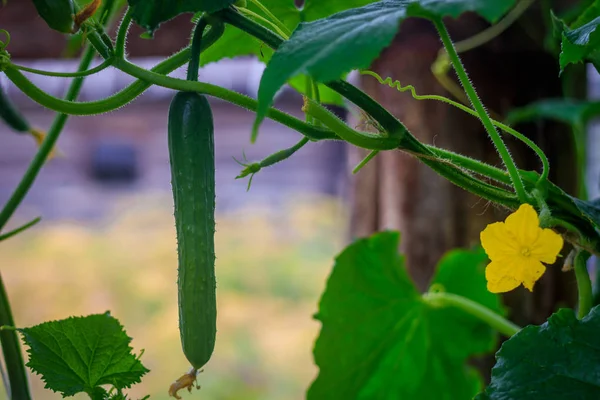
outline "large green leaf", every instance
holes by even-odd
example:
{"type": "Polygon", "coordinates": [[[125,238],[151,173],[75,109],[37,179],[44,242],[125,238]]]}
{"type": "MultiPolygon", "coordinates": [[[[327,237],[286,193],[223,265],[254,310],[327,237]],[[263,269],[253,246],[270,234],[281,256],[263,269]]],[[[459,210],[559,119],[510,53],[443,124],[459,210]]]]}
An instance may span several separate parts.
{"type": "Polygon", "coordinates": [[[148,372],[135,355],[129,345],[131,341],[118,321],[106,313],[81,317],[71,317],[64,320],[47,322],[28,328],[19,329],[28,347],[29,360],[27,364],[33,371],[41,375],[46,384],[46,388],[62,393],[66,397],[82,392],[94,394],[101,390],[100,385],[111,385],[118,389],[123,389],[139,382],[142,376],[148,372]]]}
{"type": "Polygon", "coordinates": [[[254,127],[255,134],[272,102],[275,94],[293,75],[308,74],[321,83],[336,79],[353,69],[368,67],[384,48],[389,45],[396,34],[400,23],[409,16],[436,18],[444,16],[456,16],[465,11],[476,11],[489,20],[496,20],[514,4],[514,0],[499,1],[479,0],[383,0],[363,7],[347,10],[317,21],[301,23],[289,40],[283,43],[273,56],[262,77],[259,92],[259,106],[254,127]]]}
{"type": "MultiPolygon", "coordinates": [[[[308,400],[386,399],[469,400],[481,389],[481,380],[477,373],[464,363],[470,356],[494,350],[495,334],[487,325],[457,309],[432,307],[423,299],[408,276],[403,257],[397,253],[399,233],[385,232],[356,242],[345,249],[336,259],[335,265],[320,303],[317,317],[322,323],[322,328],[314,350],[315,361],[321,371],[307,393],[308,400]]],[[[454,251],[447,255],[440,263],[433,283],[447,291],[467,297],[501,313],[499,297],[487,291],[484,275],[485,254],[481,252],[454,251]]]]}
{"type": "Polygon", "coordinates": [[[492,371],[491,385],[477,398],[481,400],[562,400],[566,399],[589,400],[600,399],[600,334],[600,306],[596,306],[583,320],[577,320],[572,309],[563,309],[552,315],[546,323],[540,326],[528,326],[504,343],[496,356],[497,362],[492,371]]]}
{"type": "Polygon", "coordinates": [[[207,12],[212,13],[228,7],[236,0],[140,0],[128,0],[129,5],[133,13],[133,17],[134,21],[144,28],[151,32],[155,31],[160,24],[173,18],[180,14],[185,13],[207,12]]]}

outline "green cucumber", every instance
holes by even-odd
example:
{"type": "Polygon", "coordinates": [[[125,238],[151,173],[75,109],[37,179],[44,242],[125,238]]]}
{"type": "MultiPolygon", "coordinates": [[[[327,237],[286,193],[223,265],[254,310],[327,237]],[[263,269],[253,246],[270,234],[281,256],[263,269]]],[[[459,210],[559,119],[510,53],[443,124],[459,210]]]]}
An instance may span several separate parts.
{"type": "Polygon", "coordinates": [[[216,286],[214,266],[215,260],[214,243],[215,221],[214,217],[215,205],[215,172],[213,119],[210,106],[205,96],[194,92],[179,92],[174,97],[169,108],[168,131],[168,141],[170,157],[175,216],[178,245],[178,262],[179,326],[182,346],[185,356],[195,369],[199,369],[209,361],[214,349],[216,333],[216,286]]]}
{"type": "Polygon", "coordinates": [[[73,33],[75,24],[74,22],[75,8],[73,0],[33,0],[33,2],[39,15],[44,19],[50,28],[63,33],[73,33]]]}
{"type": "Polygon", "coordinates": [[[11,127],[15,131],[21,133],[25,133],[30,132],[31,128],[29,123],[16,107],[1,87],[0,88],[0,118],[5,121],[7,125],[11,127]]]}

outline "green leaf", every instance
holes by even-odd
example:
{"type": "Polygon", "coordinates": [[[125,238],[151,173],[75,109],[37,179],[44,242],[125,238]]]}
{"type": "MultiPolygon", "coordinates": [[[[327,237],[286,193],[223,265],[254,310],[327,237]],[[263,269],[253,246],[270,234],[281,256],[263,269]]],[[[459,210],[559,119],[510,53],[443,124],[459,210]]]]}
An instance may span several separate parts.
{"type": "MultiPolygon", "coordinates": [[[[214,44],[203,52],[201,56],[201,66],[227,58],[233,58],[241,56],[252,55],[256,56],[259,60],[265,63],[269,61],[274,51],[252,36],[232,26],[227,25],[223,36],[214,44]]],[[[291,33],[298,24],[300,20],[300,12],[295,6],[293,0],[280,1],[276,0],[263,0],[262,4],[282,22],[291,33]]],[[[322,103],[339,105],[343,104],[342,97],[337,93],[326,87],[325,85],[319,84],[322,103]]],[[[299,92],[306,94],[305,77],[301,76],[295,76],[288,83],[299,92]]],[[[265,18],[269,18],[263,12],[252,3],[248,3],[248,9],[260,15],[265,18]]],[[[257,23],[270,27],[262,21],[256,20],[257,23]]]]}
{"type": "Polygon", "coordinates": [[[99,386],[109,384],[118,389],[128,388],[135,383],[139,383],[141,378],[148,371],[131,351],[130,343],[131,338],[127,336],[121,324],[108,313],[81,317],[71,317],[63,320],[47,322],[28,328],[19,329],[28,348],[29,359],[27,366],[42,376],[47,388],[60,393],[66,397],[82,392],[98,396],[100,392],[99,386]]]}
{"type": "MultiPolygon", "coordinates": [[[[252,36],[232,26],[227,25],[223,36],[214,44],[203,52],[201,56],[201,65],[205,65],[226,58],[232,58],[245,55],[256,55],[262,62],[267,62],[271,57],[273,50],[252,36]]],[[[298,24],[300,20],[300,12],[295,6],[293,0],[262,0],[261,3],[286,26],[291,33],[298,24]]],[[[262,11],[251,2],[249,2],[247,9],[265,18],[270,19],[262,11]]],[[[254,21],[269,28],[273,28],[258,19],[254,21]]]]}
{"type": "Polygon", "coordinates": [[[597,370],[600,363],[600,340],[598,334],[600,330],[600,309],[597,305],[583,320],[577,320],[572,309],[562,309],[551,316],[547,322],[540,326],[530,326],[526,327],[504,343],[496,356],[497,362],[492,371],[491,385],[477,399],[500,400],[517,399],[540,400],[576,399],[581,400],[594,400],[600,398],[600,375],[597,370]]]}
{"type": "MultiPolygon", "coordinates": [[[[307,393],[307,400],[320,399],[336,400],[359,399],[408,399],[469,400],[480,390],[482,382],[476,371],[464,363],[469,357],[493,350],[495,343],[495,333],[487,325],[457,309],[447,308],[434,308],[424,301],[407,274],[404,258],[397,253],[399,233],[383,232],[358,241],[348,247],[336,258],[335,265],[320,303],[316,318],[322,322],[322,328],[314,350],[315,361],[321,371],[307,393]]],[[[478,302],[498,312],[502,312],[498,296],[487,291],[484,273],[486,257],[483,252],[453,251],[440,262],[433,284],[446,290],[478,302]]]]}
{"type": "Polygon", "coordinates": [[[574,29],[565,29],[562,36],[562,50],[559,57],[561,72],[568,65],[572,63],[577,63],[585,61],[591,61],[598,71],[600,64],[600,30],[597,29],[600,22],[600,15],[594,19],[578,28],[574,29]]]}
{"type": "Polygon", "coordinates": [[[585,1],[581,1],[579,7],[586,7],[582,10],[580,10],[579,14],[575,20],[569,25],[573,29],[578,28],[586,24],[594,19],[600,15],[600,0],[589,0],[585,1]]]}
{"type": "Polygon", "coordinates": [[[507,0],[503,2],[484,0],[384,0],[358,8],[350,9],[316,21],[301,23],[290,38],[280,46],[267,66],[261,80],[258,97],[259,105],[252,135],[256,136],[259,127],[273,101],[274,96],[283,85],[293,77],[300,74],[308,74],[319,82],[328,82],[339,78],[353,69],[368,67],[384,48],[388,46],[397,33],[399,24],[406,18],[412,16],[435,18],[446,16],[456,16],[465,11],[476,11],[489,20],[497,20],[515,1],[507,0]]]}
{"type": "Polygon", "coordinates": [[[303,21],[311,21],[327,17],[336,13],[350,9],[364,6],[376,2],[376,0],[330,0],[326,1],[318,0],[305,0],[305,3],[302,12],[303,21]]]}
{"type": "Polygon", "coordinates": [[[530,104],[524,107],[512,110],[507,117],[507,123],[512,124],[531,121],[539,119],[548,119],[558,121],[575,126],[577,125],[582,126],[586,124],[588,120],[596,115],[600,114],[600,102],[588,102],[575,99],[562,98],[556,99],[545,99],[530,104]]]}
{"type": "Polygon", "coordinates": [[[190,13],[203,12],[212,13],[228,7],[236,0],[179,0],[175,1],[171,0],[127,0],[132,11],[133,19],[136,23],[146,29],[151,33],[155,31],[160,24],[173,18],[182,13],[190,13]]]}
{"type": "Polygon", "coordinates": [[[591,201],[585,201],[574,197],[570,197],[574,203],[578,208],[583,216],[587,217],[590,222],[594,225],[596,229],[600,229],[600,199],[596,199],[591,201]]]}
{"type": "Polygon", "coordinates": [[[421,16],[433,19],[448,16],[456,18],[463,13],[469,11],[475,12],[487,20],[492,23],[497,22],[508,10],[514,6],[516,0],[506,0],[502,1],[494,0],[414,0],[409,6],[409,14],[412,16],[421,16]]]}

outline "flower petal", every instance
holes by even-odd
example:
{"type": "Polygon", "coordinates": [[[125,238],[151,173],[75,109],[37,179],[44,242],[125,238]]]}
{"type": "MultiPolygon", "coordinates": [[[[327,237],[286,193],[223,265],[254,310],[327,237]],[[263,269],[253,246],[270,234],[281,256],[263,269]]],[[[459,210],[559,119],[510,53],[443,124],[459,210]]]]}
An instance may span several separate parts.
{"type": "Polygon", "coordinates": [[[518,254],[520,247],[511,234],[507,231],[505,223],[500,222],[490,224],[481,232],[480,237],[482,245],[486,252],[486,253],[491,260],[495,260],[518,254]]]}
{"type": "Polygon", "coordinates": [[[492,261],[486,268],[487,290],[493,293],[502,293],[510,291],[518,287],[522,282],[516,277],[520,275],[515,269],[515,265],[510,258],[505,258],[504,260],[498,261],[492,261]]]}
{"type": "Polygon", "coordinates": [[[507,217],[505,222],[507,231],[509,231],[515,238],[521,246],[530,246],[537,240],[541,230],[539,226],[539,219],[536,211],[530,204],[522,204],[519,209],[507,217]]]}
{"type": "Polygon", "coordinates": [[[540,262],[532,258],[524,258],[518,263],[520,264],[521,280],[523,284],[529,291],[533,291],[533,287],[536,281],[542,276],[546,269],[546,267],[540,262]]]}
{"type": "Polygon", "coordinates": [[[561,236],[550,229],[543,229],[540,233],[537,241],[531,246],[531,256],[540,261],[546,263],[551,264],[555,262],[557,256],[561,250],[564,244],[563,239],[561,236]]]}

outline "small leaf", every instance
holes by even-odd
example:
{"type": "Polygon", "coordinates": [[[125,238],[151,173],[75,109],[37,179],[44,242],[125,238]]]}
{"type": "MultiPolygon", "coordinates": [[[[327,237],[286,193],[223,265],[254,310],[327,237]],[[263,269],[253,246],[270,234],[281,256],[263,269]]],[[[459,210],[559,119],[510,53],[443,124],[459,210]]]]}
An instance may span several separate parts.
{"type": "MultiPolygon", "coordinates": [[[[566,221],[570,224],[577,228],[584,237],[585,243],[580,242],[577,238],[571,235],[569,240],[594,254],[600,254],[600,238],[597,229],[600,229],[600,221],[584,203],[588,203],[566,194],[561,188],[549,181],[545,182],[547,194],[547,201],[553,217],[566,221]]],[[[536,184],[539,179],[539,174],[534,171],[530,171],[518,170],[521,176],[526,190],[530,191],[536,188],[536,184]]]]}
{"type": "Polygon", "coordinates": [[[353,69],[368,67],[384,48],[388,46],[397,33],[399,24],[406,18],[412,16],[431,18],[439,18],[445,16],[457,16],[466,11],[475,11],[491,21],[496,20],[514,4],[514,0],[499,1],[479,0],[383,0],[358,8],[353,8],[313,22],[304,22],[299,25],[288,41],[284,42],[275,53],[266,68],[261,80],[258,97],[259,103],[252,136],[256,137],[258,129],[272,103],[275,95],[283,85],[296,75],[305,74],[309,75],[319,82],[328,82],[339,78],[353,69]]]}
{"type": "Polygon", "coordinates": [[[572,63],[577,63],[585,61],[589,61],[593,63],[598,71],[600,63],[600,29],[597,29],[600,22],[600,15],[594,19],[578,28],[572,30],[567,29],[563,32],[562,41],[562,50],[559,58],[561,71],[568,65],[572,63]]]}
{"type": "MultiPolygon", "coordinates": [[[[407,274],[403,257],[397,253],[399,233],[383,232],[358,241],[346,248],[336,259],[335,265],[320,303],[316,318],[322,322],[322,328],[314,350],[315,361],[321,370],[307,393],[307,400],[395,399],[469,400],[482,388],[481,379],[475,370],[465,364],[468,357],[494,350],[496,335],[489,326],[455,308],[434,308],[424,301],[407,274]]],[[[433,283],[450,292],[464,296],[501,313],[499,297],[487,291],[484,270],[486,257],[483,252],[453,251],[440,262],[433,283]]]]}
{"type": "Polygon", "coordinates": [[[98,386],[109,384],[118,389],[128,388],[135,383],[139,383],[141,378],[148,371],[131,351],[130,343],[131,338],[127,336],[120,323],[108,313],[81,317],[71,317],[63,320],[47,322],[28,328],[19,329],[28,348],[29,359],[27,366],[42,376],[47,388],[60,393],[66,397],[82,392],[98,396],[101,391],[98,386]]]}
{"type": "Polygon", "coordinates": [[[180,14],[185,13],[205,12],[212,13],[228,7],[236,0],[179,0],[175,1],[171,0],[127,0],[132,11],[133,19],[136,23],[146,29],[151,33],[155,31],[160,24],[173,18],[180,14]]]}
{"type": "Polygon", "coordinates": [[[537,400],[561,400],[565,399],[594,400],[600,398],[600,374],[598,368],[600,364],[600,340],[598,334],[600,330],[600,306],[596,306],[583,320],[577,320],[572,309],[562,309],[551,316],[547,322],[540,326],[527,326],[503,344],[496,356],[497,361],[492,371],[491,385],[477,399],[500,400],[520,399],[537,400]]]}

